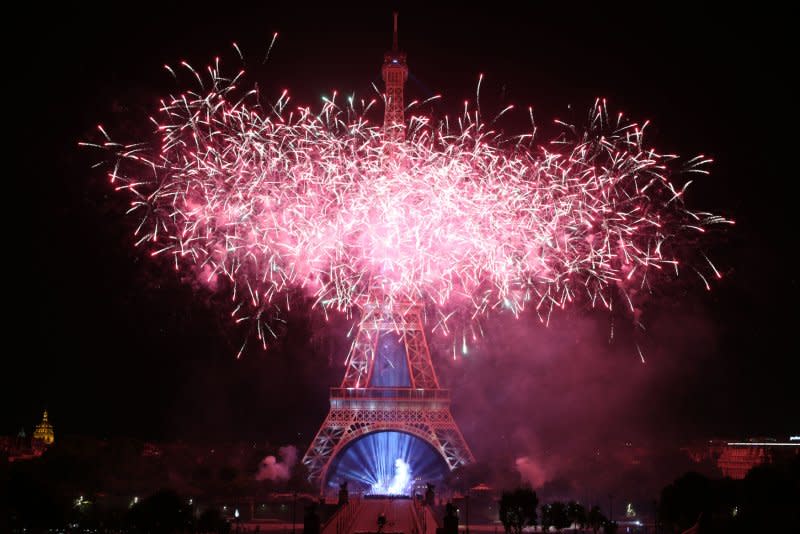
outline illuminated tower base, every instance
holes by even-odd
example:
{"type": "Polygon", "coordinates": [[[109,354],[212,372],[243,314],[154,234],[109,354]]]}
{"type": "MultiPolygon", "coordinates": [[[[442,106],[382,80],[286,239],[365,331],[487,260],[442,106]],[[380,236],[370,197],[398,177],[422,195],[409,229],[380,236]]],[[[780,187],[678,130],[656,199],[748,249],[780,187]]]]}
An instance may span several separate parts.
{"type": "Polygon", "coordinates": [[[414,303],[394,304],[381,310],[376,306],[365,308],[356,338],[346,363],[346,373],[340,388],[331,388],[330,411],[303,458],[311,480],[320,484],[323,493],[332,463],[347,447],[364,436],[378,432],[393,431],[407,434],[425,441],[440,455],[450,470],[474,462],[474,458],[450,412],[449,390],[440,388],[433,368],[422,322],[422,306],[414,303]]]}

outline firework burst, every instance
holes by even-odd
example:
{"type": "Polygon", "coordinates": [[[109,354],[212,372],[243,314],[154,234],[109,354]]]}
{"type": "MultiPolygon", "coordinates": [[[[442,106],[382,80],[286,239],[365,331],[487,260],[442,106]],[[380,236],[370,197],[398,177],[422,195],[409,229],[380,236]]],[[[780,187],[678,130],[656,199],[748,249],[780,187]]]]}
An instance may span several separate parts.
{"type": "MultiPolygon", "coordinates": [[[[552,311],[578,303],[609,308],[619,299],[633,312],[641,295],[681,270],[681,252],[709,227],[732,222],[712,214],[688,210],[682,201],[692,174],[707,174],[708,159],[700,156],[680,164],[678,156],[661,154],[644,144],[644,127],[609,115],[603,100],[596,101],[583,128],[559,122],[564,132],[549,144],[535,145],[533,131],[514,137],[502,136],[466,105],[462,115],[436,124],[425,115],[410,118],[404,142],[391,141],[382,128],[370,124],[365,115],[373,103],[336,102],[335,94],[318,110],[289,106],[290,98],[285,91],[273,105],[261,106],[255,90],[241,90],[242,73],[232,79],[222,77],[217,60],[206,79],[185,62],[200,88],[164,99],[153,121],[156,131],[155,140],[134,144],[116,144],[101,127],[104,142],[83,144],[99,147],[111,154],[109,177],[115,187],[131,195],[130,215],[137,218],[135,241],[214,288],[221,282],[231,293],[234,320],[252,322],[257,336],[266,347],[275,311],[288,305],[287,293],[302,290],[322,311],[365,309],[371,304],[426,301],[433,329],[448,333],[454,328],[472,328],[476,320],[502,307],[517,315],[529,307],[546,323],[552,311]]],[[[693,268],[707,286],[707,275],[720,276],[706,256],[703,264],[693,268]]]]}

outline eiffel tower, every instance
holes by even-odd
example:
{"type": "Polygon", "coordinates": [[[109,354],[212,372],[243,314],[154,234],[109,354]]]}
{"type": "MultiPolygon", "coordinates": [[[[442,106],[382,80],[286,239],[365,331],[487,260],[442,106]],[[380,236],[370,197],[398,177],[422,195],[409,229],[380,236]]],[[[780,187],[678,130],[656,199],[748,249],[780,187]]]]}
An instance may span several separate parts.
{"type": "Polygon", "coordinates": [[[409,73],[406,61],[406,54],[398,50],[397,12],[394,16],[393,45],[392,50],[385,53],[382,69],[382,76],[385,86],[385,105],[384,128],[385,134],[389,140],[401,141],[405,138],[404,119],[404,86],[409,73]]]}
{"type": "MultiPolygon", "coordinates": [[[[451,414],[449,391],[440,387],[432,362],[423,326],[423,304],[415,301],[388,301],[376,290],[361,306],[361,317],[356,335],[347,358],[345,374],[341,386],[330,390],[330,411],[303,458],[310,480],[319,484],[323,492],[333,462],[347,447],[366,435],[389,431],[401,432],[423,440],[437,451],[450,470],[474,462],[474,458],[451,414]]],[[[405,53],[399,51],[397,45],[397,13],[394,13],[393,50],[385,54],[382,73],[386,88],[385,135],[390,141],[404,140],[404,111],[403,88],[408,75],[405,53]]]]}

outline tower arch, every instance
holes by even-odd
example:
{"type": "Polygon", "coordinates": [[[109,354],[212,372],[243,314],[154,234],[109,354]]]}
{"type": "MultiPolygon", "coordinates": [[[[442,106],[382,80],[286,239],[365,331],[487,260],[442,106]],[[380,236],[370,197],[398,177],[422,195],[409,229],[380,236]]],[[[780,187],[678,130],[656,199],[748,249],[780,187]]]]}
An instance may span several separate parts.
{"type": "Polygon", "coordinates": [[[450,470],[474,462],[474,458],[451,413],[449,390],[440,387],[432,363],[423,326],[423,307],[420,303],[394,301],[383,306],[363,306],[359,328],[347,359],[345,374],[341,386],[330,390],[330,411],[310,445],[303,459],[311,480],[318,482],[322,492],[332,463],[350,443],[367,434],[382,431],[397,431],[412,435],[430,444],[441,456],[450,470]],[[387,335],[396,337],[404,352],[406,376],[402,382],[393,374],[395,382],[372,381],[377,368],[398,358],[396,350],[390,350],[379,341],[387,335]]]}
{"type": "Polygon", "coordinates": [[[353,483],[356,490],[367,491],[373,493],[399,494],[411,490],[415,485],[441,481],[450,470],[446,459],[429,439],[423,433],[404,430],[376,428],[372,430],[360,432],[345,443],[341,443],[338,452],[334,453],[327,470],[321,477],[323,487],[337,489],[342,482],[353,483]]]}

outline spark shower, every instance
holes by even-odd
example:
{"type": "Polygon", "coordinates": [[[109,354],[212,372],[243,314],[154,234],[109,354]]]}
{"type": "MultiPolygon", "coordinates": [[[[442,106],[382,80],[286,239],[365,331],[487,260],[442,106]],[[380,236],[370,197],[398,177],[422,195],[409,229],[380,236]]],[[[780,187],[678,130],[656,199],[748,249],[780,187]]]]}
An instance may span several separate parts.
{"type": "Polygon", "coordinates": [[[705,176],[710,159],[700,156],[683,161],[676,155],[662,154],[645,143],[645,127],[609,111],[603,99],[591,106],[585,125],[560,124],[562,133],[545,144],[536,139],[532,110],[530,131],[508,136],[494,127],[509,105],[488,122],[466,102],[460,113],[436,123],[422,113],[409,118],[405,141],[395,141],[367,119],[375,100],[325,98],[320,110],[291,105],[287,90],[274,102],[262,104],[255,89],[247,90],[243,71],[232,78],[223,77],[218,57],[204,76],[184,62],[180,66],[193,75],[193,87],[163,99],[151,118],[154,135],[138,142],[120,144],[101,127],[102,141],[80,143],[105,150],[111,184],[131,197],[129,216],[136,218],[135,244],[188,272],[210,289],[230,292],[231,314],[235,322],[248,321],[265,350],[275,335],[273,325],[296,291],[304,292],[325,313],[332,309],[349,313],[368,304],[426,301],[433,331],[453,338],[454,355],[480,334],[478,320],[501,308],[517,315],[528,307],[546,324],[553,310],[578,304],[611,309],[618,301],[635,314],[639,303],[652,288],[685,271],[696,274],[709,289],[708,278],[722,276],[696,243],[709,228],[733,221],[685,206],[684,197],[693,176],[705,176]]]}

